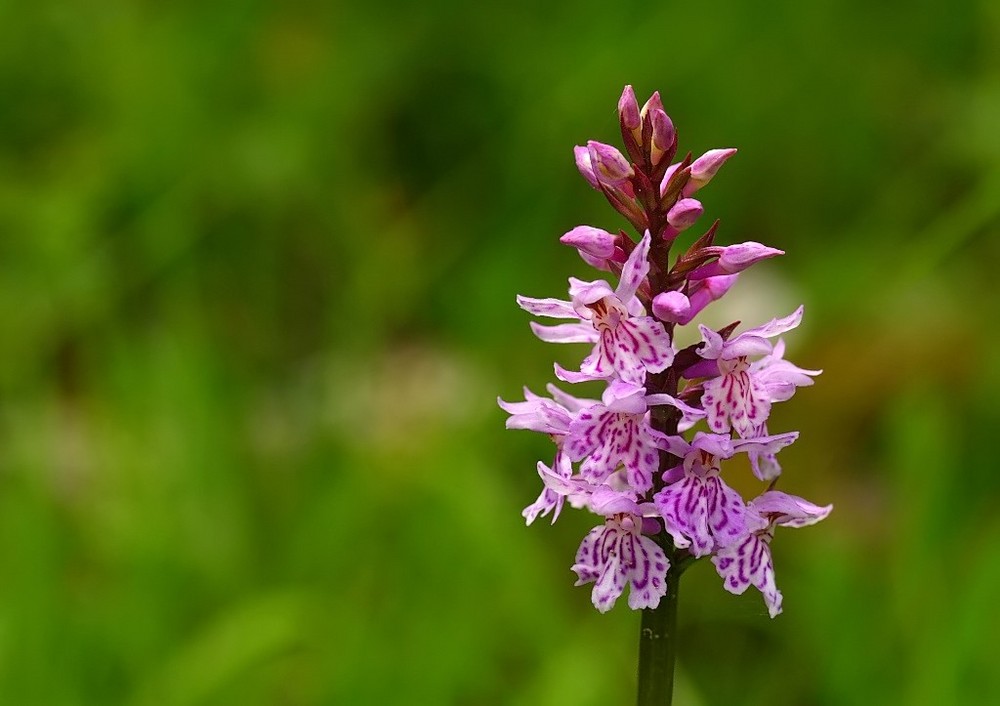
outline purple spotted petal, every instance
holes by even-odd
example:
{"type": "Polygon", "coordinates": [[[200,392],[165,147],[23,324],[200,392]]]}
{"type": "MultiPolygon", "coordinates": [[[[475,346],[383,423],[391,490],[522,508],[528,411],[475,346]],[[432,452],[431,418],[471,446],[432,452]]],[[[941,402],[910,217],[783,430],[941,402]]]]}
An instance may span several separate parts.
{"type": "Polygon", "coordinates": [[[717,473],[711,472],[703,476],[689,470],[683,479],[665,488],[654,496],[654,503],[676,545],[681,548],[689,547],[692,554],[697,557],[704,556],[719,547],[729,546],[747,534],[746,506],[739,494],[724,483],[717,473]]]}
{"type": "Polygon", "coordinates": [[[577,585],[595,582],[592,594],[593,605],[603,613],[613,606],[628,584],[630,588],[629,604],[633,609],[654,608],[666,591],[666,574],[669,569],[669,563],[663,551],[652,539],[642,536],[638,531],[638,518],[626,515],[623,520],[609,519],[606,524],[590,531],[581,544],[576,556],[576,561],[572,569],[578,576],[577,585]]]}
{"type": "Polygon", "coordinates": [[[666,593],[666,574],[669,568],[669,562],[662,549],[654,540],[637,533],[631,533],[622,538],[621,545],[622,563],[631,587],[627,605],[634,610],[656,607],[661,599],[666,593]]]}
{"type": "Polygon", "coordinates": [[[762,385],[749,374],[749,365],[741,358],[731,366],[725,366],[723,374],[704,383],[704,392],[701,399],[710,429],[716,433],[727,433],[732,427],[742,438],[752,437],[756,428],[764,424],[770,412],[770,402],[762,385]]]}
{"type": "Polygon", "coordinates": [[[565,449],[572,461],[580,461],[589,455],[603,451],[607,441],[613,433],[619,421],[619,415],[612,412],[602,405],[598,404],[588,409],[581,411],[571,424],[569,434],[565,442],[565,449]]]}
{"type": "Polygon", "coordinates": [[[772,619],[781,612],[782,596],[776,585],[772,558],[769,545],[770,538],[768,534],[754,534],[747,535],[742,541],[720,550],[711,560],[723,581],[726,590],[737,595],[744,593],[749,586],[754,585],[762,594],[772,619]]]}
{"type": "Polygon", "coordinates": [[[623,268],[619,284],[615,292],[619,300],[626,302],[632,298],[648,274],[649,270],[648,254],[650,249],[651,237],[649,232],[647,231],[627,260],[623,268]]]}

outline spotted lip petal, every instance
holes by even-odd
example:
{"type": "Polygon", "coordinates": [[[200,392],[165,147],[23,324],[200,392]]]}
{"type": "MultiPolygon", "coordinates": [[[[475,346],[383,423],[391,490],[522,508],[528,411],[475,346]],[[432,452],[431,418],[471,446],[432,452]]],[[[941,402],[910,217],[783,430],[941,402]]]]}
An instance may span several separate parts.
{"type": "Polygon", "coordinates": [[[679,437],[668,437],[670,452],[683,458],[683,475],[677,480],[673,471],[664,474],[664,478],[669,484],[654,496],[654,504],[676,546],[688,549],[696,557],[704,556],[719,548],[729,546],[751,532],[747,521],[748,509],[739,494],[723,482],[719,474],[719,459],[729,458],[737,452],[728,436],[698,432],[690,444],[679,437]]]}
{"type": "Polygon", "coordinates": [[[649,425],[643,388],[616,380],[606,390],[603,404],[599,404],[580,412],[571,424],[565,447],[573,461],[582,461],[580,472],[586,480],[596,483],[602,482],[618,469],[619,465],[625,465],[627,481],[634,490],[641,493],[652,487],[652,479],[659,462],[657,434],[649,425]]]}
{"type": "Polygon", "coordinates": [[[769,414],[771,404],[762,385],[749,372],[749,366],[741,361],[734,366],[719,371],[723,374],[706,382],[701,400],[710,429],[716,433],[727,433],[732,427],[743,438],[751,436],[757,428],[764,424],[769,414]]]}
{"type": "Polygon", "coordinates": [[[725,590],[741,595],[751,584],[761,592],[772,618],[781,612],[782,596],[776,586],[772,555],[769,547],[776,526],[803,527],[824,519],[832,511],[832,506],[820,507],[801,498],[776,491],[767,491],[749,503],[747,515],[752,532],[739,542],[720,550],[712,560],[719,574],[723,578],[725,590]]]}
{"type": "Polygon", "coordinates": [[[655,608],[666,592],[666,574],[669,569],[669,563],[662,549],[651,539],[640,534],[641,518],[626,515],[622,518],[609,518],[604,525],[592,529],[580,544],[572,570],[578,575],[577,586],[593,582],[592,602],[599,611],[605,612],[611,609],[626,587],[630,588],[628,603],[632,609],[655,608]]]}
{"type": "Polygon", "coordinates": [[[760,591],[763,597],[771,618],[775,617],[781,612],[782,596],[776,585],[772,556],[769,545],[769,537],[751,533],[736,544],[722,549],[711,559],[724,583],[724,588],[731,593],[739,595],[752,585],[760,591]]]}

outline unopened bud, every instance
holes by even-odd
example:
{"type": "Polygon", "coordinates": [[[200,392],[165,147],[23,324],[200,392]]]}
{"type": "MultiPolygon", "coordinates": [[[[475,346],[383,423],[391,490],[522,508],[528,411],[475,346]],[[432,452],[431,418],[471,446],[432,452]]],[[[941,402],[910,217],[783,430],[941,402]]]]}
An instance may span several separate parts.
{"type": "Polygon", "coordinates": [[[691,178],[683,191],[685,196],[692,194],[709,183],[724,163],[738,151],[734,148],[714,149],[705,153],[691,164],[691,178]]]}
{"type": "Polygon", "coordinates": [[[595,258],[611,258],[615,253],[615,242],[616,236],[604,230],[586,225],[576,227],[563,235],[560,239],[561,242],[577,249],[583,254],[585,253],[595,258]]]}
{"type": "Polygon", "coordinates": [[[682,198],[676,202],[667,214],[667,220],[670,226],[678,231],[682,231],[694,224],[704,211],[702,204],[698,200],[690,198],[682,198]]]}
{"type": "Polygon", "coordinates": [[[705,249],[709,252],[713,252],[718,255],[718,260],[693,271],[688,275],[689,279],[703,279],[717,276],[742,272],[759,261],[784,254],[784,251],[766,246],[756,242],[750,241],[728,246],[715,246],[705,249]]]}
{"type": "Polygon", "coordinates": [[[690,320],[688,316],[691,306],[690,299],[679,291],[668,291],[656,295],[652,301],[652,312],[659,319],[666,322],[682,324],[690,320]]]}
{"type": "Polygon", "coordinates": [[[658,91],[653,93],[641,109],[641,116],[643,120],[649,119],[646,116],[652,111],[658,110],[662,112],[664,111],[664,107],[658,91]]]}
{"type": "Polygon", "coordinates": [[[741,272],[759,261],[784,254],[784,251],[752,241],[736,244],[725,247],[717,262],[726,273],[734,273],[741,272]]]}
{"type": "Polygon", "coordinates": [[[584,146],[574,146],[574,153],[576,165],[581,174],[593,188],[598,189],[599,185],[596,177],[588,148],[584,146]]]}
{"type": "Polygon", "coordinates": [[[634,174],[633,167],[617,149],[609,145],[589,140],[588,145],[590,163],[593,168],[593,172],[598,182],[608,187],[624,189],[629,185],[629,180],[634,174]]]}
{"type": "Polygon", "coordinates": [[[681,165],[681,163],[674,163],[667,168],[661,181],[660,186],[660,196],[662,197],[666,192],[670,180],[681,165]]]}
{"type": "Polygon", "coordinates": [[[618,104],[619,115],[622,126],[636,134],[636,139],[640,140],[641,119],[637,101],[632,85],[627,85],[624,89],[618,104]]]}
{"type": "MultiPolygon", "coordinates": [[[[656,150],[661,154],[670,150],[676,140],[676,132],[672,121],[666,113],[662,110],[656,110],[651,113],[652,125],[652,141],[655,154],[656,150]]],[[[659,155],[654,155],[657,159],[659,155]]]]}

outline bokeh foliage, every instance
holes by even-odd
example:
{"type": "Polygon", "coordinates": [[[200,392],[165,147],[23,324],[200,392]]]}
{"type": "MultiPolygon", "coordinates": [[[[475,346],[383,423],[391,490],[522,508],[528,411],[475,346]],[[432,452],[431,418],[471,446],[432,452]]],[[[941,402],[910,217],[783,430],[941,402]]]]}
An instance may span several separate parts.
{"type": "Polygon", "coordinates": [[[637,617],[624,607],[600,617],[567,568],[590,518],[571,512],[556,526],[523,527],[517,512],[538,492],[533,462],[550,451],[541,440],[504,431],[492,398],[549,380],[552,355],[567,363],[580,355],[533,341],[513,294],[558,295],[568,275],[587,271],[555,238],[576,224],[622,225],[572,168],[571,146],[590,138],[615,141],[615,102],[624,83],[662,92],[687,149],[736,146],[742,150],[704,193],[708,218],[722,217],[721,241],[760,240],[789,252],[744,281],[717,315],[753,323],[806,302],[807,322],[792,338],[794,361],[827,372],[777,411],[772,429],[801,428],[802,441],[785,452],[786,489],[837,507],[817,528],[779,534],[774,550],[787,613],[769,622],[759,596],[730,597],[705,562],[693,567],[682,582],[681,704],[971,704],[998,700],[1000,532],[995,434],[1000,429],[996,275],[1000,246],[1000,7],[991,0],[883,2],[509,3],[102,2],[0,2],[0,703],[21,705],[130,704],[606,704],[632,701],[637,617]]]}

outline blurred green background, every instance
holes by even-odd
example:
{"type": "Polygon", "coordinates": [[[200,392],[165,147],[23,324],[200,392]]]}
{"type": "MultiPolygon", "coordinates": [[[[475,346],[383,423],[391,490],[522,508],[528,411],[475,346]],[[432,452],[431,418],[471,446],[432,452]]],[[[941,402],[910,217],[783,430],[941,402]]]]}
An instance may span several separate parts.
{"type": "Polygon", "coordinates": [[[775,412],[772,431],[801,428],[802,440],[783,454],[785,489],[837,507],[817,528],[779,532],[774,552],[786,613],[770,622],[759,594],[727,595],[707,561],[694,566],[682,581],[679,705],[999,704],[1000,468],[993,445],[1000,430],[996,271],[1000,260],[1000,5],[995,0],[883,2],[505,3],[122,2],[86,2],[0,2],[0,705],[631,704],[639,617],[623,606],[599,616],[569,570],[577,544],[594,520],[577,511],[525,529],[519,513],[539,492],[534,461],[551,453],[546,440],[505,430],[494,400],[549,381],[553,356],[569,365],[583,353],[533,340],[513,295],[560,296],[567,276],[590,274],[557,236],[581,222],[614,229],[623,223],[575,172],[570,148],[590,138],[618,142],[615,103],[626,82],[644,98],[657,88],[680,131],[682,149],[741,148],[702,196],[724,242],[759,240],[789,252],[746,277],[714,315],[754,323],[807,304],[806,322],[789,340],[792,360],[827,372],[775,412]]]}

